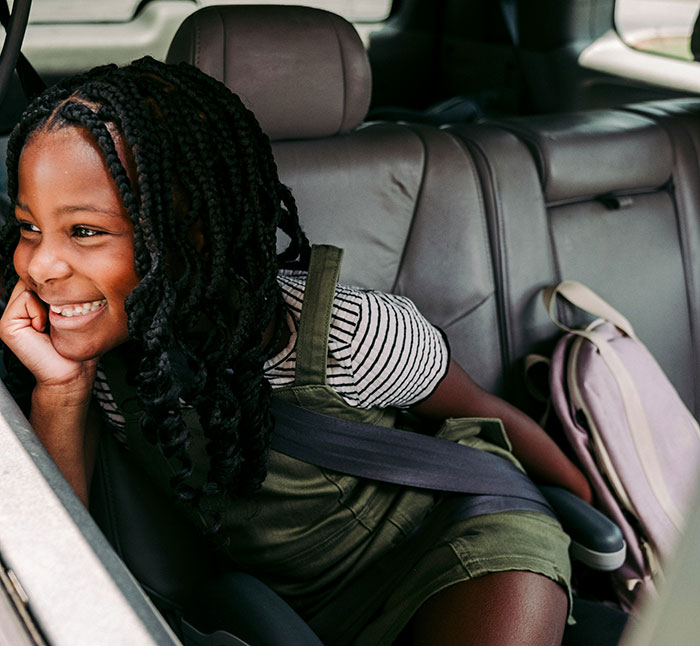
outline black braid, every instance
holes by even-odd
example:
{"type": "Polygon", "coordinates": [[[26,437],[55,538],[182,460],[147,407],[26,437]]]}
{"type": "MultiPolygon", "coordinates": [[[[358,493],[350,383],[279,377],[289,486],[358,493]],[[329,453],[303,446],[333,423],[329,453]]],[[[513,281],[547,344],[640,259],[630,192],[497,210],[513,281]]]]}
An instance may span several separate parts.
{"type": "MultiPolygon", "coordinates": [[[[29,106],[8,143],[8,192],[13,203],[17,196],[17,168],[20,151],[36,131],[77,126],[87,129],[99,147],[134,225],[135,268],[141,282],[126,300],[129,332],[142,358],[135,378],[144,413],[143,430],[147,439],[159,446],[166,455],[178,458],[182,468],[171,483],[180,497],[200,501],[205,494],[249,495],[258,490],[264,478],[272,422],[269,410],[270,388],[262,373],[267,351],[262,348],[263,332],[272,323],[274,340],[280,338],[285,321],[276,275],[279,267],[306,267],[309,256],[309,244],[299,225],[295,203],[289,190],[279,182],[270,144],[251,112],[226,87],[187,64],[165,65],[147,57],[122,68],[108,65],[66,81],[46,91],[29,106]],[[193,468],[188,452],[190,433],[183,420],[179,402],[181,397],[197,409],[207,438],[210,461],[206,485],[195,491],[185,484],[193,468]],[[130,157],[127,170],[120,161],[113,137],[118,132],[130,157]],[[288,247],[277,255],[277,229],[289,236],[288,247]],[[195,230],[203,235],[203,247],[198,250],[192,241],[195,230]],[[182,378],[184,364],[189,378],[182,378]]],[[[0,234],[0,259],[6,263],[3,284],[9,291],[17,278],[9,261],[17,242],[16,225],[11,221],[0,234]]]]}

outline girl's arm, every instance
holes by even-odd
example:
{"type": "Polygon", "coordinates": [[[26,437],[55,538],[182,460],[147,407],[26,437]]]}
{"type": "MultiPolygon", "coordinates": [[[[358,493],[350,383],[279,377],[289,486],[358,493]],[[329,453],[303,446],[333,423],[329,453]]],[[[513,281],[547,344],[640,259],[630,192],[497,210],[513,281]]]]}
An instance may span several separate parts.
{"type": "Polygon", "coordinates": [[[452,417],[488,417],[501,419],[513,447],[513,453],[535,482],[560,486],[574,493],[590,504],[592,497],[591,489],[584,475],[565,455],[545,431],[524,413],[478,386],[456,362],[452,359],[446,376],[431,395],[412,410],[418,414],[433,418],[444,419],[452,417]]]}
{"type": "Polygon", "coordinates": [[[47,308],[20,280],[14,290],[0,321],[0,338],[17,357],[34,375],[36,382],[32,395],[30,422],[37,435],[82,502],[87,505],[89,484],[95,460],[99,423],[92,401],[92,393],[97,363],[97,359],[79,362],[66,359],[56,351],[47,332],[47,308]]]}
{"type": "Polygon", "coordinates": [[[88,506],[89,486],[94,466],[100,428],[99,413],[91,398],[78,390],[36,386],[32,394],[31,409],[29,420],[38,437],[64,476],[84,505],[88,506]]]}

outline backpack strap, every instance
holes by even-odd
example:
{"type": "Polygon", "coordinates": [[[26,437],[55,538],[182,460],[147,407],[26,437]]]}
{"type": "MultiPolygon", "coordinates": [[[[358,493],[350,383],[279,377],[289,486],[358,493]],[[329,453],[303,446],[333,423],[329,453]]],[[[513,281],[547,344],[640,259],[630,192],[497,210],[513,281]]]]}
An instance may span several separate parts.
{"type": "Polygon", "coordinates": [[[294,386],[325,385],[328,350],[328,343],[332,310],[342,259],[343,249],[329,245],[313,245],[305,288],[296,347],[296,365],[294,386]]]}
{"type": "Polygon", "coordinates": [[[542,295],[545,306],[552,321],[565,332],[573,332],[582,336],[581,330],[573,330],[560,321],[556,311],[556,304],[557,296],[560,296],[575,306],[595,316],[603,319],[613,324],[627,336],[633,339],[637,339],[631,324],[626,318],[589,288],[581,283],[574,281],[563,281],[543,289],[542,295]]]}

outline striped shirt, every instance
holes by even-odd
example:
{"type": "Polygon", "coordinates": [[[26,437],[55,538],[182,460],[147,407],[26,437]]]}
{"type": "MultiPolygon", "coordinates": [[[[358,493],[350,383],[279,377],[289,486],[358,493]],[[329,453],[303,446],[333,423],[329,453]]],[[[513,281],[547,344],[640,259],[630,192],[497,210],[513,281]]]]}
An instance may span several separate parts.
{"type": "MultiPolygon", "coordinates": [[[[442,333],[424,318],[408,298],[338,284],[332,311],[328,347],[327,382],[349,405],[362,408],[379,407],[409,407],[421,401],[431,394],[446,373],[449,361],[449,351],[442,333]]],[[[288,320],[291,336],[287,347],[265,364],[265,374],[274,389],[291,385],[294,379],[296,364],[296,338],[303,300],[306,274],[298,271],[284,271],[277,277],[288,309],[288,320]]]]}
{"type": "MultiPolygon", "coordinates": [[[[362,408],[379,407],[405,408],[416,404],[430,395],[446,374],[449,362],[449,350],[442,333],[425,319],[408,298],[338,284],[332,309],[328,348],[327,382],[349,405],[362,408]]],[[[286,347],[264,364],[265,375],[273,389],[291,385],[295,376],[297,331],[303,302],[306,272],[284,271],[277,276],[288,311],[287,315],[290,337],[286,347]]],[[[124,432],[125,422],[110,392],[104,371],[98,366],[94,393],[118,440],[125,441],[124,432]]]]}

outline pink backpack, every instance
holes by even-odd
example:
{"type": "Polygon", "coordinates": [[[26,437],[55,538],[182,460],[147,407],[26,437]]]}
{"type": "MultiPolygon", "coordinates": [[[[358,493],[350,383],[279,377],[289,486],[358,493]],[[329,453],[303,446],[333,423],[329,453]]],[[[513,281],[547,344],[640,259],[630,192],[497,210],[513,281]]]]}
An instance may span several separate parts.
{"type": "Polygon", "coordinates": [[[558,342],[552,358],[550,381],[552,401],[565,433],[593,487],[599,508],[618,524],[626,540],[628,549],[625,564],[613,574],[613,582],[622,606],[629,610],[640,592],[653,592],[663,575],[663,567],[673,553],[690,504],[700,460],[700,428],[653,357],[636,336],[629,321],[584,285],[569,280],[543,290],[543,299],[552,321],[568,333],[558,342]],[[557,295],[598,318],[584,329],[570,329],[560,322],[556,313],[557,295]]]}

